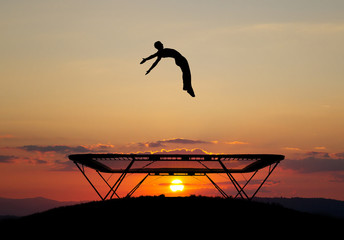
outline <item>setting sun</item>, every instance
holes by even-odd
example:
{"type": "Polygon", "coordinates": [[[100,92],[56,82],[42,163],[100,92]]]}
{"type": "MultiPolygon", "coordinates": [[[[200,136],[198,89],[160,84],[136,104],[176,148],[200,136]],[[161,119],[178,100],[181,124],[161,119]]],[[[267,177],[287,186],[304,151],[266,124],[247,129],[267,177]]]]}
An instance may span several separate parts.
{"type": "Polygon", "coordinates": [[[184,187],[184,186],[181,180],[177,179],[176,179],[172,181],[170,187],[171,191],[174,192],[179,191],[183,191],[184,187]]]}

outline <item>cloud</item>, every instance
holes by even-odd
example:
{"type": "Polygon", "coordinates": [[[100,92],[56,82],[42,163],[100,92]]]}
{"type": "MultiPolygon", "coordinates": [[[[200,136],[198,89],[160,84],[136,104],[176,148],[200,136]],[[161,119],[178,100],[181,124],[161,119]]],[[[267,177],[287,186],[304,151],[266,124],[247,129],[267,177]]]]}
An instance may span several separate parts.
{"type": "Polygon", "coordinates": [[[68,160],[68,161],[55,160],[54,162],[55,164],[54,168],[50,169],[53,171],[75,171],[77,169],[75,164],[71,161],[68,160]]]}
{"type": "Polygon", "coordinates": [[[48,161],[40,159],[37,159],[33,157],[28,156],[24,156],[20,157],[21,156],[4,155],[0,155],[0,163],[23,163],[23,162],[31,164],[44,164],[48,163],[48,161]]]}
{"type": "Polygon", "coordinates": [[[243,145],[248,144],[248,142],[238,141],[233,141],[229,142],[224,142],[225,144],[232,145],[243,145]]]}
{"type": "Polygon", "coordinates": [[[162,147],[166,147],[166,145],[165,145],[160,141],[156,141],[158,142],[153,142],[139,143],[137,144],[141,147],[148,147],[146,148],[150,147],[148,148],[162,147]]]}
{"type": "Polygon", "coordinates": [[[75,146],[75,147],[63,145],[42,146],[38,145],[25,145],[27,146],[18,147],[18,149],[21,149],[30,152],[40,152],[44,153],[47,152],[66,153],[77,152],[79,153],[90,152],[90,149],[87,148],[83,146],[75,146]]]}
{"type": "Polygon", "coordinates": [[[138,154],[162,154],[160,153],[167,154],[210,154],[210,152],[208,152],[205,150],[198,148],[191,149],[183,148],[177,148],[179,149],[174,149],[170,150],[162,149],[157,151],[139,152],[135,152],[138,154]]]}
{"type": "Polygon", "coordinates": [[[325,150],[326,148],[327,147],[320,146],[318,147],[314,147],[315,150],[325,150]]]}
{"type": "Polygon", "coordinates": [[[0,163],[8,163],[13,162],[14,158],[15,160],[16,158],[15,156],[7,155],[0,155],[0,163]]]}
{"type": "Polygon", "coordinates": [[[163,149],[160,151],[161,153],[172,154],[208,154],[210,153],[202,149],[198,148],[191,149],[181,148],[183,149],[179,149],[167,150],[163,149]]]}
{"type": "Polygon", "coordinates": [[[301,149],[296,147],[284,147],[283,149],[291,151],[301,151],[301,149]]]}
{"type": "Polygon", "coordinates": [[[198,144],[215,144],[216,141],[212,141],[196,140],[181,138],[174,138],[172,139],[165,139],[152,142],[138,143],[139,146],[144,147],[156,148],[157,147],[166,147],[168,143],[169,144],[189,145],[198,144]]]}
{"type": "Polygon", "coordinates": [[[97,143],[99,144],[95,144],[87,146],[80,146],[86,149],[88,149],[88,151],[97,152],[113,152],[115,148],[115,146],[111,144],[107,144],[97,143]]]}
{"type": "Polygon", "coordinates": [[[306,152],[305,155],[306,156],[313,158],[330,158],[330,155],[328,153],[324,152],[319,152],[314,151],[310,152],[306,152]]]}
{"type": "MultiPolygon", "coordinates": [[[[160,153],[167,154],[210,154],[207,151],[199,148],[189,149],[185,148],[181,148],[179,149],[173,149],[171,150],[161,149],[157,151],[136,152],[132,152],[130,153],[143,154],[162,154],[160,153]]],[[[50,170],[57,171],[75,171],[76,169],[76,167],[72,161],[58,160],[54,160],[53,163],[54,163],[54,167],[50,170]]]]}
{"type": "Polygon", "coordinates": [[[211,142],[200,140],[193,140],[181,138],[176,138],[174,139],[164,140],[164,142],[168,143],[185,144],[210,144],[211,142]]]}
{"type": "Polygon", "coordinates": [[[335,156],[339,158],[344,158],[344,152],[340,153],[336,153],[335,156]]]}
{"type": "Polygon", "coordinates": [[[332,155],[335,157],[333,157],[329,154],[325,152],[309,152],[304,154],[304,159],[295,160],[287,159],[280,164],[285,169],[289,169],[294,170],[301,173],[305,173],[328,172],[333,172],[344,171],[344,158],[341,153],[332,155]]]}
{"type": "Polygon", "coordinates": [[[331,182],[340,183],[344,183],[344,174],[339,173],[335,173],[333,177],[335,177],[331,180],[329,181],[331,182]]]}
{"type": "Polygon", "coordinates": [[[6,135],[0,135],[0,140],[3,139],[11,139],[16,138],[14,136],[9,134],[4,134],[6,135]]]}
{"type": "Polygon", "coordinates": [[[32,158],[28,157],[24,157],[26,158],[22,158],[21,160],[28,162],[28,163],[37,165],[38,164],[47,164],[50,162],[46,160],[32,158]]]}

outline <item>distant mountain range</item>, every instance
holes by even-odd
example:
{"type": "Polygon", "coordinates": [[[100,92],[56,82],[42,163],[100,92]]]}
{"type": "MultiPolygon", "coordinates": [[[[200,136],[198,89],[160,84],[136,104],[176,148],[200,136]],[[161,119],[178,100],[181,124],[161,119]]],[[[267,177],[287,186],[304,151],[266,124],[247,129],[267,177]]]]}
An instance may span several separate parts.
{"type": "MultiPolygon", "coordinates": [[[[336,200],[320,198],[255,198],[255,201],[269,203],[277,204],[287,208],[303,212],[325,215],[344,219],[344,201],[340,201],[336,200]]],[[[36,198],[13,199],[7,198],[0,198],[0,219],[8,218],[10,216],[24,216],[36,213],[41,212],[54,208],[65,206],[74,205],[82,202],[74,202],[70,201],[66,202],[61,201],[57,201],[40,197],[36,198]]]]}
{"type": "Polygon", "coordinates": [[[328,216],[344,219],[344,201],[335,200],[331,199],[317,198],[300,198],[297,197],[293,198],[257,198],[254,200],[269,203],[273,203],[278,204],[286,208],[287,208],[299,211],[304,212],[323,215],[328,216]]]}
{"type": "Polygon", "coordinates": [[[23,216],[45,211],[54,208],[64,206],[72,205],[80,203],[81,202],[71,202],[73,201],[67,202],[56,201],[54,200],[48,199],[41,197],[38,197],[34,198],[15,199],[7,198],[0,198],[0,219],[2,218],[6,218],[6,216],[23,216]]]}

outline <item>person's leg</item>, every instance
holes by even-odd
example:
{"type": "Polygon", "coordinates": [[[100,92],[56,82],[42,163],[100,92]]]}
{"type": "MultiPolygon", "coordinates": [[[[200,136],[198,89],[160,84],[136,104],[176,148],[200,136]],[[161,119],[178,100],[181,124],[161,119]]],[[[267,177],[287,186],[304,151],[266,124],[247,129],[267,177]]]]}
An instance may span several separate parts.
{"type": "Polygon", "coordinates": [[[186,90],[191,87],[191,72],[189,66],[189,65],[186,59],[184,57],[183,61],[178,62],[177,65],[181,68],[183,81],[183,90],[186,90]]]}
{"type": "Polygon", "coordinates": [[[192,88],[191,85],[191,75],[189,71],[183,71],[182,77],[183,81],[183,90],[189,90],[187,89],[192,88]]]}
{"type": "Polygon", "coordinates": [[[180,67],[182,72],[183,86],[183,90],[187,91],[192,97],[196,97],[195,96],[191,83],[191,72],[187,61],[184,57],[183,59],[178,59],[178,62],[176,59],[176,64],[180,67]]]}
{"type": "Polygon", "coordinates": [[[191,83],[191,74],[189,68],[187,71],[183,71],[183,90],[186,90],[192,97],[196,97],[195,96],[191,83]]]}

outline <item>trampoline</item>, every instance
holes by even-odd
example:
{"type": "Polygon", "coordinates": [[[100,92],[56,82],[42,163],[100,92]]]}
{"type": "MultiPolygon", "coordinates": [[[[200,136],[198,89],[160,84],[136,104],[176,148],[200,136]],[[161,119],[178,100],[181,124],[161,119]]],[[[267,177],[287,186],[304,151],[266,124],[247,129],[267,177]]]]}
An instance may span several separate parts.
{"type": "Polygon", "coordinates": [[[254,198],[279,163],[279,162],[285,159],[283,155],[269,154],[208,154],[204,155],[198,154],[76,154],[69,155],[69,159],[73,161],[82,174],[100,198],[102,200],[112,199],[115,196],[120,199],[117,191],[127,174],[144,174],[142,180],[138,182],[136,186],[127,193],[125,197],[131,197],[134,192],[138,189],[148,176],[205,176],[225,199],[231,197],[235,198],[239,197],[250,200],[254,198]],[[237,195],[230,196],[216,183],[210,177],[211,174],[226,174],[229,182],[233,185],[237,195]],[[93,169],[105,183],[109,189],[105,195],[102,195],[86,174],[85,167],[93,169]],[[268,168],[267,174],[261,181],[256,190],[249,196],[245,191],[245,189],[256,175],[258,171],[265,168],[268,168]],[[246,173],[251,174],[244,184],[240,184],[233,175],[246,173]],[[109,181],[104,178],[104,173],[113,174],[120,174],[115,183],[110,185],[109,181]]]}

